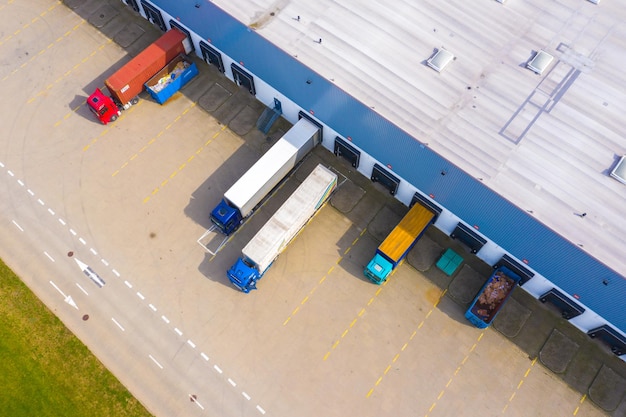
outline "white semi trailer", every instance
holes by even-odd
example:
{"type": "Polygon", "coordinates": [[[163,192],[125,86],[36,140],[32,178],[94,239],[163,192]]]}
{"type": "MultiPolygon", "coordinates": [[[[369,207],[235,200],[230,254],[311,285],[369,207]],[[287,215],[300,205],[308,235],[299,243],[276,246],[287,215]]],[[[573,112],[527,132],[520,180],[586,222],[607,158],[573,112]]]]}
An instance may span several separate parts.
{"type": "Polygon", "coordinates": [[[226,192],[218,205],[212,210],[210,218],[214,226],[223,234],[227,236],[233,233],[253,211],[254,209],[270,192],[322,139],[319,127],[303,117],[269,150],[226,192]]]}
{"type": "Polygon", "coordinates": [[[227,273],[229,280],[238,288],[246,293],[256,288],[256,283],[269,268],[274,261],[315,213],[326,201],[337,185],[337,175],[319,164],[312,172],[242,250],[242,255],[227,273]]]}

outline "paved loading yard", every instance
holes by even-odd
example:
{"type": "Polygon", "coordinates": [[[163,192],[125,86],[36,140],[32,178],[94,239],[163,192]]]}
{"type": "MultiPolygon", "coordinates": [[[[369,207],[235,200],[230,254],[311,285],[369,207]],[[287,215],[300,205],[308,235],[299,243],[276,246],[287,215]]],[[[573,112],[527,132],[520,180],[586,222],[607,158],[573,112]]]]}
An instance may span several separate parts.
{"type": "MultiPolygon", "coordinates": [[[[81,102],[83,95],[125,60],[110,38],[133,55],[158,36],[158,32],[118,1],[66,1],[78,17],[51,1],[33,1],[30,10],[7,3],[0,17],[5,25],[36,16],[54,6],[46,15],[47,22],[68,35],[58,41],[72,46],[67,53],[48,54],[49,79],[27,89],[21,89],[40,60],[22,67],[7,61],[0,90],[22,104],[10,131],[3,131],[3,155],[33,183],[48,192],[48,200],[66,208],[68,218],[81,219],[110,259],[132,273],[136,285],[145,287],[197,340],[263,403],[269,415],[552,415],[604,415],[625,416],[626,366],[612,355],[518,288],[492,327],[483,332],[468,325],[462,313],[489,274],[490,267],[432,227],[386,284],[374,287],[361,273],[378,245],[407,209],[326,151],[318,147],[283,188],[277,192],[214,259],[204,253],[194,241],[208,225],[207,212],[237,176],[290,127],[282,120],[266,138],[253,127],[263,108],[247,94],[205,65],[200,65],[201,75],[163,109],[147,99],[109,128],[97,125],[81,102]],[[231,288],[224,273],[245,243],[319,161],[333,166],[349,179],[279,259],[259,285],[260,290],[246,297],[231,288]],[[464,263],[450,278],[433,265],[448,247],[464,257],[464,263]],[[50,172],[77,176],[80,203],[51,179],[50,172]],[[49,110],[38,120],[22,124],[30,111],[27,105],[49,110]],[[49,132],[55,146],[31,142],[49,132]],[[71,79],[61,75],[82,62],[71,79]],[[94,50],[102,52],[90,61],[81,61],[94,50]],[[81,22],[81,17],[98,28],[102,35],[81,22]]],[[[48,48],[49,38],[29,54],[48,48]]],[[[67,189],[77,182],[70,180],[64,184],[67,189]]],[[[5,49],[12,39],[3,39],[5,49]]],[[[130,376],[118,375],[123,382],[130,376]]]]}

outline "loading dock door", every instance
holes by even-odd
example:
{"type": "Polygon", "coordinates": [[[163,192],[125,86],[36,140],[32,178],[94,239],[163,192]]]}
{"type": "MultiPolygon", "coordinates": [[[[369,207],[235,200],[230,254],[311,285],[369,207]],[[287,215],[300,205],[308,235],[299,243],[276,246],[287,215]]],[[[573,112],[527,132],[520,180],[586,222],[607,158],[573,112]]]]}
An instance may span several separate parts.
{"type": "Polygon", "coordinates": [[[298,120],[304,118],[314,125],[318,127],[318,132],[316,137],[315,138],[315,146],[323,141],[323,125],[306,113],[302,111],[299,111],[298,116],[298,120]]]}
{"type": "Polygon", "coordinates": [[[233,78],[236,84],[248,90],[252,96],[256,94],[254,83],[254,79],[252,76],[235,64],[231,64],[231,69],[233,74],[233,78]]]}
{"type": "Polygon", "coordinates": [[[417,203],[431,210],[435,215],[433,222],[434,223],[439,215],[442,213],[442,208],[435,204],[419,193],[415,192],[409,205],[409,207],[413,207],[417,203]]]}
{"type": "Polygon", "coordinates": [[[170,28],[175,28],[185,34],[187,38],[184,44],[186,53],[188,54],[194,51],[195,51],[195,47],[189,31],[182,26],[182,25],[175,21],[171,19],[169,20],[170,26],[170,28]]]}
{"type": "Polygon", "coordinates": [[[504,266],[511,270],[520,276],[521,279],[519,285],[523,285],[534,276],[534,273],[509,256],[504,254],[500,260],[492,267],[495,269],[504,266]]]}
{"type": "Polygon", "coordinates": [[[124,0],[124,3],[131,7],[134,11],[138,12],[140,11],[139,6],[136,0],[124,0]]]}
{"type": "Polygon", "coordinates": [[[360,160],[360,152],[347,142],[337,136],[335,139],[334,152],[335,156],[339,156],[349,161],[354,168],[358,168],[360,160]]]}
{"type": "Polygon", "coordinates": [[[458,239],[465,244],[470,248],[472,253],[476,254],[487,242],[484,238],[479,235],[470,228],[459,222],[454,230],[451,234],[450,237],[454,239],[458,239]]]}
{"type": "Polygon", "coordinates": [[[205,42],[201,41],[199,45],[204,60],[211,65],[215,66],[223,74],[225,70],[222,58],[220,53],[212,47],[205,42]]]}
{"type": "Polygon", "coordinates": [[[371,176],[371,180],[374,182],[379,182],[388,189],[391,195],[395,195],[399,186],[400,180],[379,165],[375,163],[371,176]]]}
{"type": "Polygon", "coordinates": [[[144,0],[141,0],[141,4],[144,10],[145,15],[150,22],[156,25],[164,32],[167,30],[165,23],[159,10],[144,0]]]}
{"type": "Polygon", "coordinates": [[[555,288],[552,288],[551,290],[541,295],[538,299],[543,303],[548,302],[557,308],[561,314],[563,318],[569,320],[584,313],[585,309],[580,306],[576,303],[571,300],[564,294],[559,291],[555,288]]]}

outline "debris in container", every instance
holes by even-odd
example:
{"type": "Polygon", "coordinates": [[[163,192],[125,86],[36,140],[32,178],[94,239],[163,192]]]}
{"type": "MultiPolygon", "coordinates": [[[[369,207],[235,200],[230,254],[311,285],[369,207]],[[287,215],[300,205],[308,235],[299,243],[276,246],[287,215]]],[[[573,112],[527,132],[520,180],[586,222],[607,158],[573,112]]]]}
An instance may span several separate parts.
{"type": "Polygon", "coordinates": [[[171,72],[166,74],[158,80],[156,84],[149,87],[153,92],[157,93],[161,91],[165,88],[174,80],[187,69],[191,65],[185,61],[179,61],[176,65],[171,72]]]}
{"type": "Polygon", "coordinates": [[[477,316],[484,320],[489,319],[498,309],[498,308],[512,290],[515,285],[515,281],[498,270],[484,289],[478,298],[472,310],[477,316]]]}

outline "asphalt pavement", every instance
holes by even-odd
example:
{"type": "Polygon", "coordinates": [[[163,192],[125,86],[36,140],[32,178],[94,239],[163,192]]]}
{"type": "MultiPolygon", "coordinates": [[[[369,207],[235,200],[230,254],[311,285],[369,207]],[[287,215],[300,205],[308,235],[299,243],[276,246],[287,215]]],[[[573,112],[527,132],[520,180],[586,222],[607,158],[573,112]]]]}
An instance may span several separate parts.
{"type": "Polygon", "coordinates": [[[200,75],[162,107],[146,96],[113,124],[101,126],[84,106],[84,100],[108,75],[159,36],[159,31],[118,1],[69,1],[33,0],[3,3],[0,10],[0,93],[11,100],[1,101],[0,154],[0,256],[152,413],[159,416],[358,415],[584,415],[624,415],[624,364],[518,288],[491,329],[475,330],[462,316],[472,293],[491,268],[432,227],[384,286],[372,285],[361,272],[380,242],[407,209],[326,149],[317,148],[214,257],[195,242],[209,226],[208,213],[237,178],[291,126],[281,119],[266,136],[253,127],[264,107],[212,68],[199,61],[200,75]],[[319,162],[331,166],[347,179],[259,282],[259,290],[247,295],[235,290],[224,275],[246,243],[313,168],[319,162]],[[464,256],[464,265],[450,278],[432,266],[448,246],[464,256]],[[101,288],[82,271],[77,259],[106,282],[101,288]]]}

